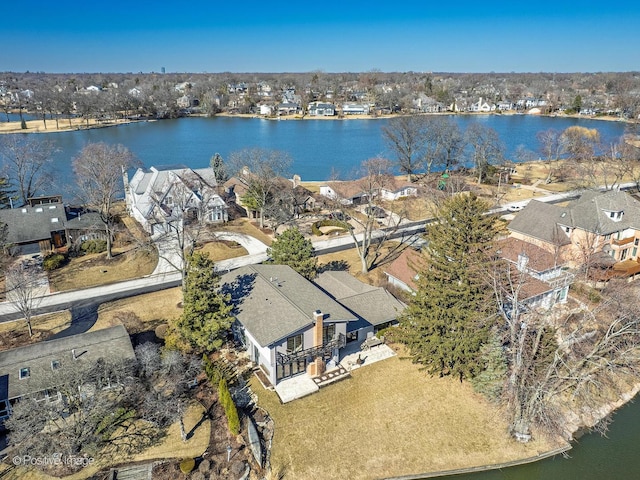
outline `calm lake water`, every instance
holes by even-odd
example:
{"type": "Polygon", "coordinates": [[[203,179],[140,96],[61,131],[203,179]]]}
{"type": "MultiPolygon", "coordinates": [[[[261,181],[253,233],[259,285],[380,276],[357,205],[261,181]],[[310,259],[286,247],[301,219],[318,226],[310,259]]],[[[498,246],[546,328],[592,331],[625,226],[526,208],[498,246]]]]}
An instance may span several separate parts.
{"type": "MultiPolygon", "coordinates": [[[[227,159],[231,152],[251,147],[259,147],[286,151],[293,160],[292,173],[297,173],[305,180],[328,180],[335,169],[346,179],[362,161],[378,155],[393,156],[387,151],[380,129],[387,124],[388,120],[338,120],[276,121],[221,117],[210,118],[189,118],[134,124],[93,130],[53,133],[47,137],[55,140],[59,149],[55,156],[55,165],[58,173],[56,182],[47,193],[62,193],[69,199],[73,199],[71,162],[85,144],[93,142],[120,143],[129,148],[146,166],[183,163],[192,167],[205,167],[215,152],[227,159]]],[[[616,413],[607,439],[596,435],[586,435],[576,442],[569,459],[558,457],[527,465],[496,471],[451,477],[457,480],[536,480],[559,479],[591,480],[640,478],[640,456],[638,450],[640,443],[640,405],[631,403],[616,413]]],[[[534,153],[538,148],[536,137],[537,132],[552,128],[559,130],[575,125],[598,129],[604,142],[613,142],[623,135],[625,124],[617,122],[515,115],[511,116],[474,116],[452,116],[463,131],[471,122],[481,122],[497,131],[505,145],[508,156],[512,156],[520,144],[534,153]]]]}
{"type": "MultiPolygon", "coordinates": [[[[62,183],[51,188],[67,187],[72,181],[71,162],[86,143],[93,142],[120,143],[129,148],[146,166],[182,163],[192,167],[205,167],[216,152],[227,158],[233,152],[244,148],[257,147],[280,150],[288,153],[294,163],[290,173],[300,175],[303,180],[328,180],[335,171],[343,178],[351,178],[362,161],[379,155],[394,158],[383,140],[381,129],[389,120],[287,120],[280,121],[226,117],[194,118],[145,122],[99,129],[53,133],[48,136],[57,142],[59,150],[55,155],[55,165],[62,183]]],[[[604,142],[616,141],[624,132],[624,123],[616,122],[518,115],[502,116],[495,115],[477,116],[452,116],[463,131],[472,122],[480,122],[496,130],[505,145],[508,158],[514,158],[515,150],[521,145],[534,153],[538,150],[536,132],[553,128],[559,130],[575,125],[598,129],[604,142]]]]}

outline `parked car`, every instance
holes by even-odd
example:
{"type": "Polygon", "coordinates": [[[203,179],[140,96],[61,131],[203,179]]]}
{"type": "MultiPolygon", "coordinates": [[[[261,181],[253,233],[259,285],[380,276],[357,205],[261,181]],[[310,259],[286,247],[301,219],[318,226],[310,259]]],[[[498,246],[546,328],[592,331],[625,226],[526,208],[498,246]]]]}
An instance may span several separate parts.
{"type": "Polygon", "coordinates": [[[376,206],[369,206],[365,208],[365,213],[368,215],[373,215],[375,219],[376,218],[384,218],[387,216],[385,211],[381,208],[376,206]]]}
{"type": "Polygon", "coordinates": [[[328,218],[331,219],[342,221],[347,221],[351,219],[352,218],[348,215],[343,213],[344,212],[335,211],[337,212],[333,212],[328,215],[328,218]]]}
{"type": "Polygon", "coordinates": [[[521,211],[524,207],[525,206],[519,205],[510,205],[506,207],[509,212],[517,212],[521,211]]]}

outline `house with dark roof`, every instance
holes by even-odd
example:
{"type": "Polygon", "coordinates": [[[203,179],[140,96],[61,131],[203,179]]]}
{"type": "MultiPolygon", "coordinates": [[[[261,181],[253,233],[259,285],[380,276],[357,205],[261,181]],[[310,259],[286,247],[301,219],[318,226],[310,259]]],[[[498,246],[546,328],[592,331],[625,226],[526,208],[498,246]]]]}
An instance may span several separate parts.
{"type": "Polygon", "coordinates": [[[605,192],[587,191],[578,199],[565,206],[547,204],[533,200],[515,217],[508,227],[512,237],[534,244],[555,255],[559,254],[569,265],[580,266],[587,259],[606,255],[619,265],[628,276],[640,272],[639,254],[640,240],[640,203],[627,193],[619,191],[609,191],[605,192]]]}
{"type": "Polygon", "coordinates": [[[28,204],[22,207],[0,210],[0,224],[7,224],[7,242],[11,244],[15,253],[24,255],[45,254],[73,243],[80,242],[90,238],[104,238],[104,229],[97,214],[79,209],[75,209],[65,206],[60,196],[30,198],[28,204]]]}
{"type": "Polygon", "coordinates": [[[54,339],[0,352],[0,394],[0,415],[8,415],[9,403],[26,395],[36,394],[40,401],[60,401],[60,393],[56,391],[56,376],[66,367],[70,367],[76,364],[94,364],[99,360],[119,362],[136,359],[128,333],[123,325],[118,325],[110,328],[54,339]]]}
{"type": "Polygon", "coordinates": [[[210,168],[192,169],[183,165],[154,166],[147,169],[139,168],[129,181],[127,172],[123,172],[126,204],[130,215],[138,221],[146,231],[152,234],[166,231],[168,225],[182,217],[210,223],[222,223],[228,221],[227,205],[217,192],[217,183],[214,170],[210,168]]]}
{"type": "Polygon", "coordinates": [[[236,321],[233,328],[235,338],[248,350],[250,359],[258,365],[272,385],[298,374],[305,373],[315,376],[339,362],[339,350],[346,345],[346,337],[350,323],[359,321],[357,316],[288,266],[280,265],[254,265],[236,269],[221,276],[221,290],[230,295],[236,321]]]}
{"type": "Polygon", "coordinates": [[[325,271],[318,275],[314,283],[358,317],[358,321],[348,325],[347,332],[347,341],[363,341],[371,334],[389,326],[397,324],[399,315],[405,309],[406,305],[397,299],[384,288],[372,286],[360,281],[345,271],[325,271]]]}

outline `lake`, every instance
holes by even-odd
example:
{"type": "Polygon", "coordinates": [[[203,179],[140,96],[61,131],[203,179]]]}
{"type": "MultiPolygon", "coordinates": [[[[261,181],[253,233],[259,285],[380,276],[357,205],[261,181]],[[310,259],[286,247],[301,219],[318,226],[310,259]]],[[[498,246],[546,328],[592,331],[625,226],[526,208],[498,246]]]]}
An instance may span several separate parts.
{"type": "MultiPolygon", "coordinates": [[[[227,159],[231,152],[250,147],[261,147],[286,151],[293,159],[292,173],[300,174],[303,180],[325,180],[330,178],[334,169],[346,177],[364,160],[379,155],[391,156],[382,140],[381,129],[389,120],[294,120],[278,121],[225,117],[189,118],[140,123],[100,129],[53,133],[47,137],[56,141],[59,150],[55,155],[55,164],[58,171],[57,180],[48,193],[63,193],[70,199],[72,186],[71,162],[85,144],[91,142],[121,143],[135,153],[146,166],[181,163],[194,167],[206,167],[215,152],[227,159]]],[[[570,479],[590,480],[640,478],[640,457],[637,453],[637,447],[640,443],[640,405],[633,403],[624,407],[616,414],[607,439],[594,435],[586,435],[576,442],[569,459],[558,457],[527,465],[497,471],[455,476],[455,480],[525,480],[570,479]]],[[[471,122],[481,122],[497,131],[505,145],[508,156],[512,156],[520,144],[534,153],[537,149],[536,132],[552,128],[559,130],[575,125],[598,129],[604,142],[613,142],[624,134],[625,123],[582,119],[556,118],[520,115],[502,116],[496,115],[478,116],[452,116],[463,131],[471,122]]]]}
{"type": "MultiPolygon", "coordinates": [[[[52,191],[72,183],[71,162],[86,143],[93,142],[120,143],[130,149],[146,166],[182,163],[192,167],[205,167],[216,152],[227,158],[232,152],[251,147],[259,147],[287,152],[294,162],[290,173],[300,175],[303,180],[329,180],[335,171],[342,178],[351,178],[362,161],[379,155],[394,158],[383,140],[381,128],[389,123],[387,119],[356,120],[269,120],[254,118],[216,117],[211,118],[194,117],[152,122],[144,122],[98,129],[51,133],[47,138],[54,139],[58,147],[54,160],[61,184],[52,187],[52,191]]],[[[563,130],[570,126],[577,125],[598,129],[604,142],[613,142],[624,134],[625,123],[582,119],[545,117],[524,115],[458,115],[452,117],[464,131],[472,122],[480,122],[496,130],[504,144],[509,158],[513,158],[516,150],[521,145],[535,153],[538,149],[536,134],[540,131],[550,129],[563,130]]]]}

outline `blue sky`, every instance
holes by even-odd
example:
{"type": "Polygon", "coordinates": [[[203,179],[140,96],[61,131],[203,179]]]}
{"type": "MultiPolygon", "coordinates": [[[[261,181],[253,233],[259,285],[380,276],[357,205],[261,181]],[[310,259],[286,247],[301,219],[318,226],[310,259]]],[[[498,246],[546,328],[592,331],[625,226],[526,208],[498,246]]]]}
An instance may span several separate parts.
{"type": "Polygon", "coordinates": [[[105,2],[35,0],[27,3],[12,1],[3,4],[2,44],[0,48],[0,71],[89,72],[152,72],[165,67],[167,72],[303,72],[317,70],[328,72],[401,71],[469,72],[526,72],[625,71],[640,70],[640,1],[627,0],[574,2],[541,0],[533,2],[507,1],[388,1],[380,3],[374,1],[276,2],[197,0],[186,2],[137,2],[116,0],[105,2]]]}

